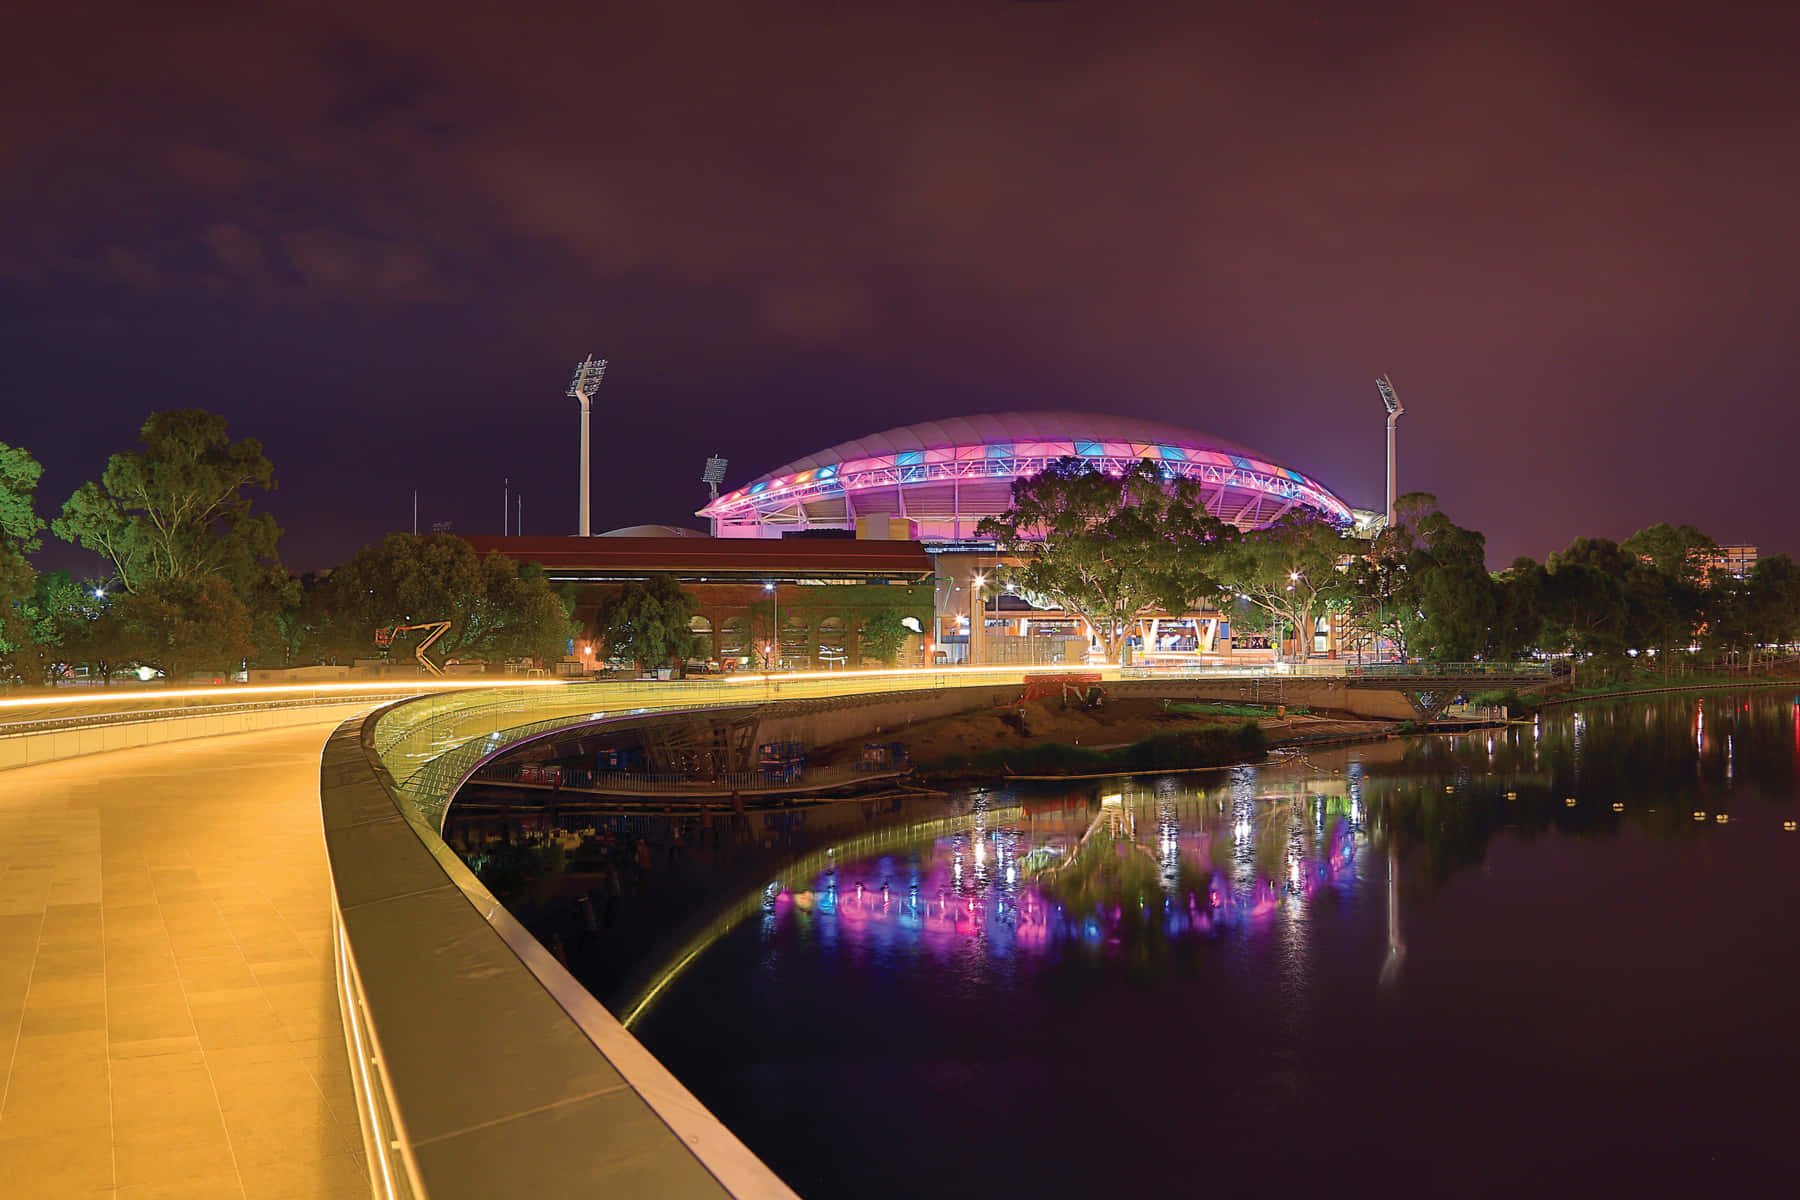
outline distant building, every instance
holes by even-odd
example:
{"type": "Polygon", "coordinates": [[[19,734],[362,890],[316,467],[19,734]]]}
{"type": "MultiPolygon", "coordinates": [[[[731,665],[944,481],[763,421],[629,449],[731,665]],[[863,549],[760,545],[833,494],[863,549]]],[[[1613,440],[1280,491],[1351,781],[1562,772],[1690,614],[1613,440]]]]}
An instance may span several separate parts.
{"type": "Polygon", "coordinates": [[[1356,523],[1355,512],[1320,482],[1259,452],[1217,437],[1156,420],[1113,415],[1058,412],[1008,412],[929,421],[864,436],[797,459],[712,500],[696,514],[708,520],[716,537],[739,539],[777,538],[799,530],[860,530],[860,536],[916,538],[932,551],[978,547],[980,519],[1009,509],[1012,484],[1066,457],[1082,458],[1101,471],[1118,474],[1140,460],[1154,461],[1169,475],[1199,482],[1209,511],[1240,528],[1262,528],[1298,507],[1346,528],[1356,523]]]}
{"type": "Polygon", "coordinates": [[[1752,572],[1759,557],[1756,545],[1735,545],[1721,545],[1713,550],[1695,550],[1690,553],[1690,561],[1695,565],[1703,579],[1716,569],[1739,579],[1746,578],[1752,572]]]}
{"type": "Polygon", "coordinates": [[[479,555],[495,552],[542,566],[551,582],[576,586],[576,617],[585,631],[575,653],[593,666],[599,650],[593,644],[599,603],[626,582],[657,574],[672,574],[698,603],[691,627],[713,660],[745,666],[774,655],[767,643],[769,621],[779,612],[781,664],[794,669],[863,665],[862,628],[869,615],[890,608],[909,616],[918,634],[902,652],[904,666],[925,665],[933,608],[933,562],[917,542],[844,538],[716,539],[677,527],[643,526],[590,537],[464,537],[479,555]],[[652,529],[652,536],[637,536],[636,529],[652,529]]]}
{"type": "MultiPolygon", "coordinates": [[[[1357,512],[1319,481],[1255,449],[1163,421],[1117,415],[1058,412],[1005,412],[929,421],[866,435],[795,460],[715,498],[698,512],[719,539],[744,543],[834,536],[864,540],[892,539],[923,547],[935,565],[935,611],[930,662],[962,663],[971,651],[972,579],[1008,561],[979,531],[981,520],[1010,509],[1013,484],[1064,458],[1081,458],[1100,471],[1117,474],[1146,459],[1169,475],[1198,482],[1205,505],[1215,517],[1245,529],[1263,528],[1296,509],[1372,537],[1380,516],[1357,512]]],[[[1077,614],[1038,609],[990,587],[974,657],[985,663],[1052,663],[1078,661],[1094,634],[1077,614]]],[[[1177,614],[1141,623],[1133,635],[1138,653],[1196,662],[1253,646],[1268,655],[1267,640],[1243,639],[1233,648],[1227,616],[1209,611],[1177,614]]],[[[1335,653],[1335,636],[1323,629],[1312,639],[1314,653],[1335,653]]]]}

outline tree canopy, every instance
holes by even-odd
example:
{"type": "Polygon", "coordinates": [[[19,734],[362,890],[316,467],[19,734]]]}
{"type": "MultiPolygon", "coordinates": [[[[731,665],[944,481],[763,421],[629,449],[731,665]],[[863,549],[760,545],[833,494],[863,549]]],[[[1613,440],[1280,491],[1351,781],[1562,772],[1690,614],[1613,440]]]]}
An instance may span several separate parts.
{"type": "Polygon", "coordinates": [[[246,601],[277,567],[276,544],[280,531],[271,515],[254,513],[250,491],[274,489],[274,470],[257,439],[229,440],[225,418],[196,408],[154,412],[139,430],[142,448],[113,454],[100,481],[83,483],[66,502],[51,528],[59,536],[109,559],[122,589],[132,593],[154,582],[217,576],[225,578],[246,601]]]}
{"type": "Polygon", "coordinates": [[[629,581],[601,602],[595,624],[608,661],[624,664],[637,663],[650,670],[680,664],[696,649],[690,623],[696,609],[695,601],[671,574],[654,574],[641,581],[629,581]]]}
{"type": "Polygon", "coordinates": [[[1226,595],[1241,598],[1268,623],[1291,625],[1298,644],[1299,656],[1303,661],[1311,651],[1314,617],[1345,609],[1354,594],[1344,561],[1357,546],[1340,528],[1298,507],[1265,528],[1244,533],[1225,544],[1220,569],[1226,595]]]}
{"type": "Polygon", "coordinates": [[[1236,531],[1207,512],[1197,481],[1167,477],[1158,465],[1143,459],[1118,476],[1102,472],[1086,459],[1070,457],[1058,460],[1037,476],[1013,481],[1011,509],[1003,516],[983,518],[977,536],[995,539],[1001,551],[1020,557],[1021,565],[1002,569],[999,577],[1039,607],[1053,607],[1084,618],[1111,657],[1115,660],[1129,624],[1142,614],[1185,612],[1220,589],[1214,570],[1221,550],[1235,539],[1236,531]]]}
{"type": "Polygon", "coordinates": [[[432,648],[446,657],[559,659],[575,631],[565,599],[554,591],[540,569],[494,553],[482,559],[465,540],[450,534],[417,535],[396,533],[352,556],[309,594],[298,619],[306,628],[298,640],[320,661],[346,662],[376,654],[375,631],[388,627],[439,621],[451,621],[451,628],[432,648]]]}
{"type": "Polygon", "coordinates": [[[28,557],[40,547],[39,533],[46,527],[35,511],[35,491],[43,469],[27,451],[0,442],[0,683],[10,678],[27,677],[34,673],[30,617],[20,609],[33,594],[36,576],[28,557]]]}
{"type": "Polygon", "coordinates": [[[878,660],[889,667],[897,664],[899,652],[906,639],[913,632],[904,623],[908,613],[896,606],[885,606],[869,614],[859,630],[858,645],[861,657],[878,660]]]}
{"type": "Polygon", "coordinates": [[[1360,557],[1350,576],[1360,623],[1380,631],[1413,655],[1445,661],[1468,661],[1493,655],[1498,648],[1496,632],[1501,604],[1501,591],[1485,565],[1485,539],[1480,533],[1456,525],[1439,507],[1435,495],[1413,492],[1396,501],[1394,522],[1381,533],[1369,554],[1360,557]]]}
{"type": "Polygon", "coordinates": [[[178,579],[155,579],[118,598],[115,615],[120,629],[129,640],[138,661],[160,670],[176,681],[199,669],[229,675],[255,652],[250,613],[221,576],[198,576],[178,579]]]}

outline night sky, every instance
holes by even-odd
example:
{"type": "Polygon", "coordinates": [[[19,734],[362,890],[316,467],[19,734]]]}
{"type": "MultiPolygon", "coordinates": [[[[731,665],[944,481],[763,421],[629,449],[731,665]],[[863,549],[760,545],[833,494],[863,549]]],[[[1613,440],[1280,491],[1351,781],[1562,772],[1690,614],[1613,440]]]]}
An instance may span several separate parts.
{"type": "MultiPolygon", "coordinates": [[[[595,529],[650,521],[695,524],[705,455],[727,454],[734,484],[847,437],[935,417],[1027,407],[1154,416],[1242,442],[1314,475],[1356,506],[1381,507],[1384,415],[1372,379],[1389,371],[1402,397],[1401,490],[1433,490],[1454,519],[1488,532],[1490,565],[1669,519],[1772,551],[1800,552],[1793,504],[1800,243],[1795,233],[1800,42],[1795,6],[1470,5],[939,1],[686,2],[549,8],[500,3],[36,6],[1,48],[0,440],[26,446],[47,466],[38,506],[47,517],[160,407],[205,406],[265,442],[282,484],[271,499],[291,569],[327,566],[419,514],[465,533],[499,533],[503,476],[523,485],[526,533],[574,532],[577,405],[563,394],[572,365],[591,350],[611,359],[596,420],[595,529]]],[[[87,568],[89,556],[49,542],[39,565],[87,568]]]]}

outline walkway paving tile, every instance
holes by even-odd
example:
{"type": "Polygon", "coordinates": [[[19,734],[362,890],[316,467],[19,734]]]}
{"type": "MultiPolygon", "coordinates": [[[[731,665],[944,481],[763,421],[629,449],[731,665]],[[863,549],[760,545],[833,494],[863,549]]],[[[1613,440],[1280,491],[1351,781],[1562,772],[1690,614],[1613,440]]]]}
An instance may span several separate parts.
{"type": "Polygon", "coordinates": [[[367,1196],[368,1182],[332,974],[329,887],[317,797],[318,758],[330,725],[143,748],[0,773],[0,1195],[121,1200],[367,1196]]]}

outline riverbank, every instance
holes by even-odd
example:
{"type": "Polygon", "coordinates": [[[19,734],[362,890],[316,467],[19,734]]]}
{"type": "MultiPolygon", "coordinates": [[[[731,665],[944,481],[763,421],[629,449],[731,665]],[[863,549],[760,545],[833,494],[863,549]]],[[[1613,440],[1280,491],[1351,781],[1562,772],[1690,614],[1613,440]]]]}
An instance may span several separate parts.
{"type": "Polygon", "coordinates": [[[1692,672],[1669,679],[1650,673],[1601,685],[1574,689],[1563,687],[1560,678],[1552,690],[1488,694],[1480,700],[1502,703],[1510,710],[1530,713],[1544,708],[1591,700],[1640,697],[1691,692],[1711,692],[1751,688],[1800,686],[1800,663],[1784,662],[1754,673],[1692,672]]]}
{"type": "Polygon", "coordinates": [[[1157,699],[1117,698],[1092,706],[1051,700],[1013,704],[931,720],[815,748],[811,760],[827,765],[856,760],[869,742],[900,745],[922,778],[938,783],[982,777],[1050,778],[1196,769],[1260,760],[1270,746],[1386,736],[1400,726],[1395,722],[1246,704],[1177,702],[1157,699]]]}

